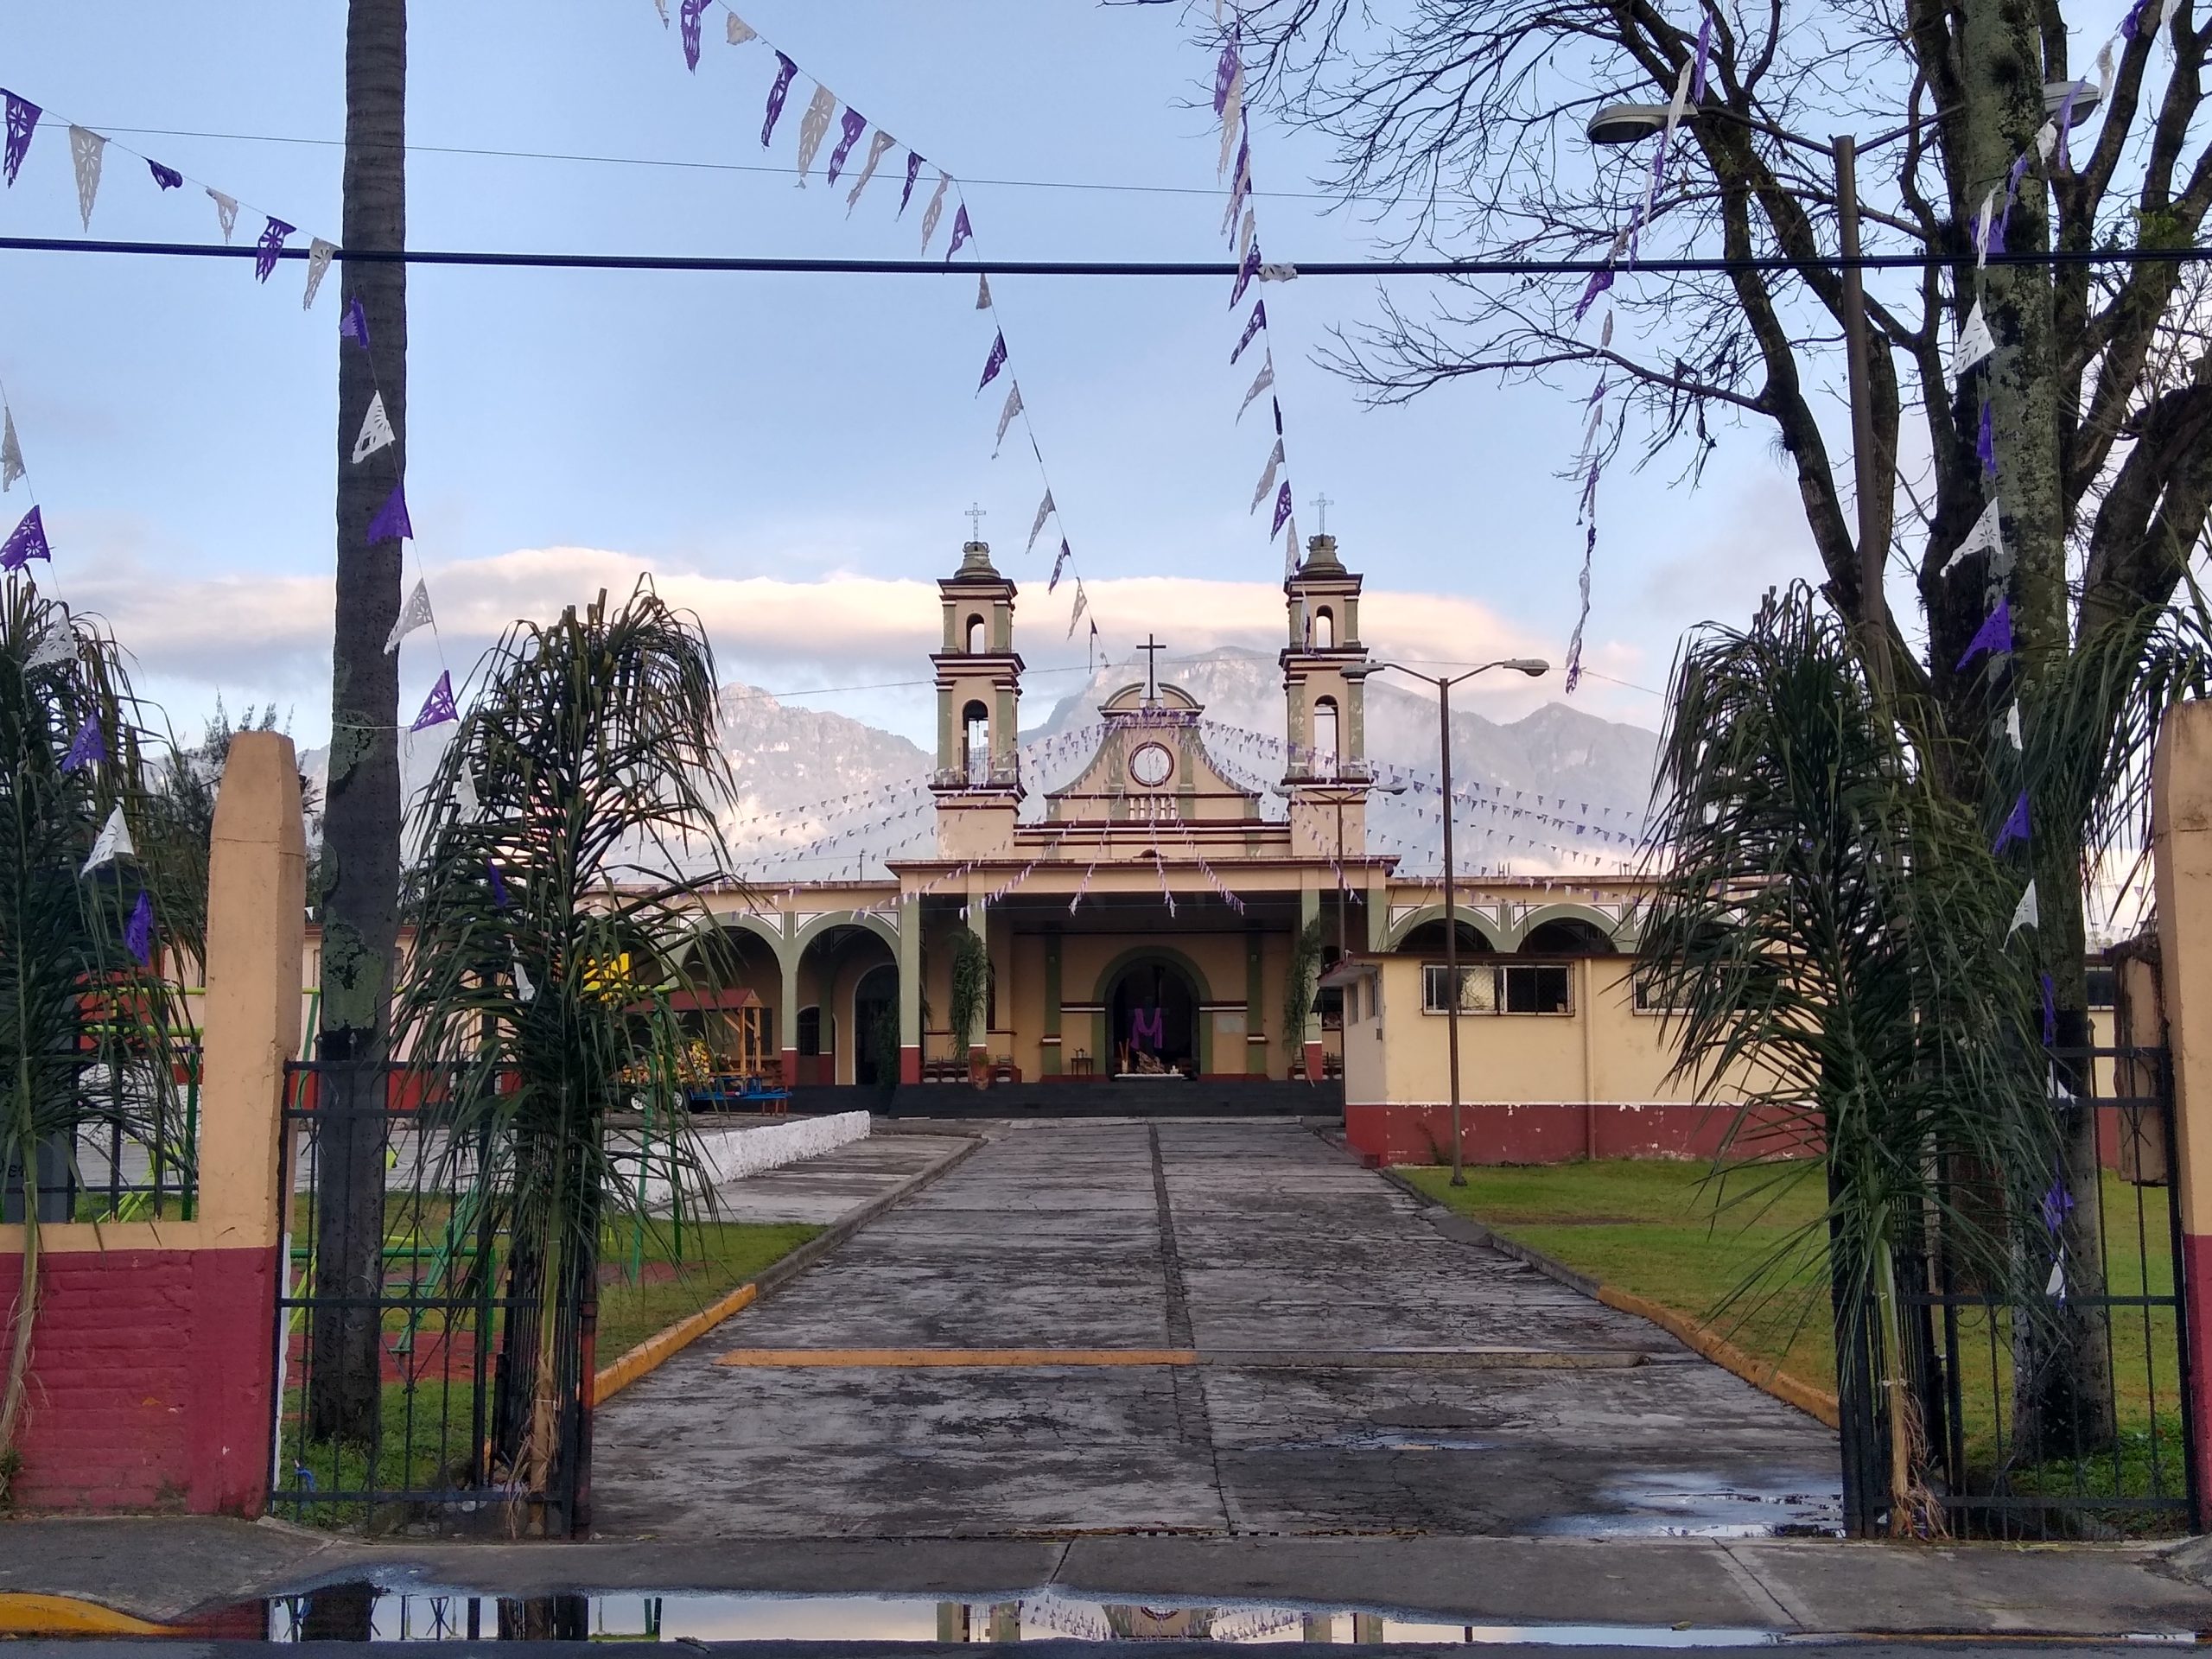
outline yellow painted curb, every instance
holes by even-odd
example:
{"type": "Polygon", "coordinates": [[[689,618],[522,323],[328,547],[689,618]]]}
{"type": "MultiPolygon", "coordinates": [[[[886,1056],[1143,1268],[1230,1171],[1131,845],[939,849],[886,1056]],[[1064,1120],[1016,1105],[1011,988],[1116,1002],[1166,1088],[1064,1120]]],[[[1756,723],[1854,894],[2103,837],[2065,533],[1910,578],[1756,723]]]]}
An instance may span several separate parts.
{"type": "Polygon", "coordinates": [[[1757,1360],[1700,1322],[1633,1294],[1600,1285],[1596,1296],[1604,1304],[1644,1319],[1661,1326],[1708,1360],[1834,1428],[1840,1427],[1840,1409],[1836,1395],[1757,1360]]]}
{"type": "Polygon", "coordinates": [[[135,1635],[155,1636],[180,1634],[175,1627],[150,1623],[89,1601],[57,1595],[24,1592],[0,1592],[0,1636],[135,1635]]]}
{"type": "Polygon", "coordinates": [[[750,1368],[878,1368],[1193,1366],[1200,1363],[1197,1351],[1190,1349],[741,1349],[721,1355],[714,1362],[716,1365],[750,1368]]]}
{"type": "Polygon", "coordinates": [[[652,1371],[757,1298],[758,1286],[750,1282],[740,1287],[706,1308],[652,1336],[594,1373],[591,1403],[600,1405],[652,1371]]]}

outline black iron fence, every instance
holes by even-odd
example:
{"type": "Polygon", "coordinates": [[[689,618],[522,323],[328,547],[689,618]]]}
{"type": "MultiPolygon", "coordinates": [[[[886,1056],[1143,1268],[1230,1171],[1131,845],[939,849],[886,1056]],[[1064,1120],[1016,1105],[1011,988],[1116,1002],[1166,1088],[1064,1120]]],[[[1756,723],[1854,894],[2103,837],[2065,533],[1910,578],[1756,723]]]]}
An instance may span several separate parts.
{"type": "Polygon", "coordinates": [[[401,1064],[370,1068],[304,1063],[289,1067],[284,1109],[289,1272],[277,1301],[277,1413],[270,1494],[272,1513],[309,1523],[566,1536],[587,1525],[593,1268],[548,1287],[505,1228],[518,1164],[512,1142],[460,1096],[461,1079],[451,1071],[401,1064]]]}
{"type": "Polygon", "coordinates": [[[43,1068],[67,1077],[68,1109],[41,1143],[27,1173],[19,1159],[0,1170],[0,1224],[21,1223],[29,1205],[42,1223],[192,1219],[196,1208],[200,1052],[194,1046],[177,1045],[163,1061],[141,1055],[121,1061],[92,1049],[48,1061],[43,1068]]]}
{"type": "MultiPolygon", "coordinates": [[[[2052,1050],[2056,1075],[2073,1081],[2056,1109],[2085,1116],[2099,1155],[2096,1181],[2055,1181],[2036,1215],[2012,1218],[2039,1289],[1999,1291],[1976,1282],[1936,1243],[1926,1259],[1902,1263],[1904,1360],[1934,1474],[1925,1491],[1893,1491],[1882,1355],[1872,1344],[1838,1356],[1847,1503],[1856,1531],[1884,1530],[1894,1504],[1931,1510],[1952,1535],[2009,1538],[2126,1538],[2202,1530],[2203,1497],[2194,1483],[2179,1208],[2173,1183],[2174,1109],[2166,1052],[2158,1047],[2101,1046],[2052,1050]]],[[[1946,1171],[1955,1202],[1976,1203],[1971,1172],[1946,1171]]]]}

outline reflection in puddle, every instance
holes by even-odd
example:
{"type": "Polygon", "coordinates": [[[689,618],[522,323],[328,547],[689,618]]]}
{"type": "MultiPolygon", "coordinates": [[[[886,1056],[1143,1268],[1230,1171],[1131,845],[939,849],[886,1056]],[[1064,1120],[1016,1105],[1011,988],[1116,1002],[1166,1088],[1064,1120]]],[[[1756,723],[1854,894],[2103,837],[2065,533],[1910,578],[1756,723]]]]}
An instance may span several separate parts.
{"type": "Polygon", "coordinates": [[[1700,1481],[1694,1473],[1675,1471],[1631,1475],[1606,1486],[1599,1496],[1605,1510],[1585,1515],[1555,1517],[1531,1529],[1547,1535],[1625,1537],[1669,1535],[1718,1538],[1840,1535],[1842,1529],[1840,1487],[1821,1481],[1793,1481],[1785,1471],[1752,1490],[1700,1481]]]}
{"type": "Polygon", "coordinates": [[[1047,1592],[1013,1600],[975,1601],[861,1596],[641,1595],[560,1596],[514,1599],[437,1592],[395,1592],[351,1584],[269,1603],[267,1636],[277,1643],[333,1637],[391,1642],[519,1639],[655,1642],[870,1641],[893,1643],[999,1643],[1026,1640],[1203,1640],[1241,1643],[1299,1642],[1351,1644],[1530,1644],[1657,1648],[1775,1645],[1775,1632],[1730,1628],[1682,1630],[1622,1625],[1492,1625],[1445,1623],[1429,1616],[1268,1605],[1101,1602],[1047,1592]]]}

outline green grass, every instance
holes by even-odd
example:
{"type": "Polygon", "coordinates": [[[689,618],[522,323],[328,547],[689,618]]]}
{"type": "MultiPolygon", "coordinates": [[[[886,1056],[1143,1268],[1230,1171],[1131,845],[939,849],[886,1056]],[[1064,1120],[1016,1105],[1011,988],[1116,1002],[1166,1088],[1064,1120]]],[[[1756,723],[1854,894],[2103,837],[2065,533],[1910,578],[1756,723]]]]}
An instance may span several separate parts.
{"type": "MultiPolygon", "coordinates": [[[[1800,1249],[1788,1272],[1754,1297],[1743,1294],[1745,1283],[1786,1249],[1791,1233],[1821,1214],[1825,1198],[1817,1175],[1775,1186],[1768,1167],[1716,1180],[1705,1163],[1611,1160],[1548,1166],[1468,1168],[1466,1186],[1452,1189],[1445,1169],[1418,1166],[1401,1171],[1429,1197],[1593,1279],[1702,1322],[1758,1361],[1830,1393],[1835,1389],[1833,1333],[1818,1262],[1800,1249]]],[[[2113,1307],[2111,1332],[2119,1446],[2101,1457],[2005,1472],[2016,1492],[2139,1495],[2182,1490],[2174,1317],[2171,1308],[2113,1307]]],[[[2174,1281],[2164,1190],[2139,1189],[2107,1171],[2103,1182],[2106,1283],[2113,1295],[2168,1295],[2174,1281]]],[[[1958,1310],[1967,1462],[1992,1484],[2002,1458],[1997,1401],[2009,1402],[2012,1376],[2010,1316],[1983,1310],[1958,1310]]],[[[2108,1519],[2120,1530],[2143,1531],[2149,1518],[2113,1512],[2108,1519]]]]}
{"type": "MultiPolygon", "coordinates": [[[[601,1291],[596,1342],[599,1363],[603,1366],[642,1341],[719,1300],[823,1230],[810,1224],[705,1222],[687,1224],[683,1230],[684,1262],[674,1279],[604,1284],[601,1291]]],[[[626,1225],[602,1245],[602,1261],[630,1265],[634,1241],[626,1225]]],[[[649,1230],[644,1245],[646,1262],[668,1261],[671,1239],[655,1238],[649,1230]]]]}

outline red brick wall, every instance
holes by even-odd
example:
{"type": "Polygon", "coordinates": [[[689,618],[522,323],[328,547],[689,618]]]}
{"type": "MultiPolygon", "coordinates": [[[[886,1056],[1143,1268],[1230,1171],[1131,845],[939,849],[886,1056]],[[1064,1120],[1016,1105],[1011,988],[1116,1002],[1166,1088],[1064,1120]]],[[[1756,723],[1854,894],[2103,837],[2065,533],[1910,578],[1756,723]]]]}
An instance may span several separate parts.
{"type": "MultiPolygon", "coordinates": [[[[33,1334],[32,1385],[15,1502],[25,1510],[139,1510],[155,1509],[255,1516],[264,1501],[270,1437],[276,1250],[257,1249],[46,1253],[41,1258],[40,1307],[33,1334]]],[[[10,1344],[22,1256],[0,1254],[0,1353],[10,1344]]]]}
{"type": "MultiPolygon", "coordinates": [[[[1585,1158],[1709,1158],[1718,1151],[1734,1118],[1732,1109],[1680,1103],[1567,1103],[1529,1104],[1470,1103],[1462,1108],[1462,1157],[1474,1164],[1545,1164],[1585,1158]]],[[[1449,1161],[1452,1134],[1451,1113],[1446,1104],[1348,1104],[1344,1112],[1348,1143],[1370,1162],[1394,1165],[1449,1161]]],[[[1745,1155],[1779,1155],[1789,1148],[1771,1128],[1761,1137],[1738,1139],[1737,1150],[1745,1155]]]]}

